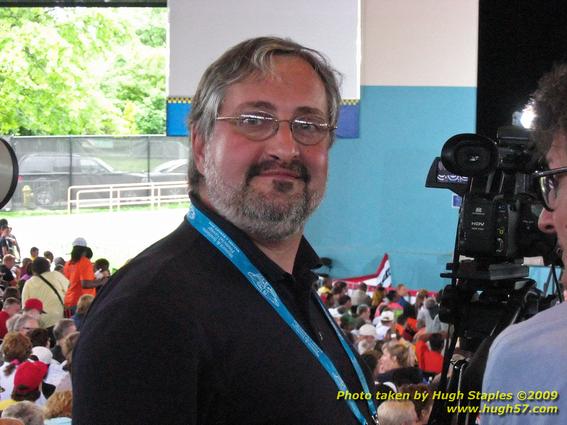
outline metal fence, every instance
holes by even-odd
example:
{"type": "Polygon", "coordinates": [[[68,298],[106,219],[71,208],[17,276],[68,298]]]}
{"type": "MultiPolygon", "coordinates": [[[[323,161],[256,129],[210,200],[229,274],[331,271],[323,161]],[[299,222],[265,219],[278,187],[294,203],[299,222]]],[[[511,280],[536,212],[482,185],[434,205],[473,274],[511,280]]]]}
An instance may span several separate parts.
{"type": "Polygon", "coordinates": [[[8,208],[15,209],[39,208],[62,209],[67,208],[67,191],[70,186],[87,185],[131,184],[164,181],[177,181],[186,179],[186,168],[188,152],[188,140],[183,137],[151,136],[89,136],[5,137],[16,153],[19,166],[19,176],[16,191],[8,208]]]}

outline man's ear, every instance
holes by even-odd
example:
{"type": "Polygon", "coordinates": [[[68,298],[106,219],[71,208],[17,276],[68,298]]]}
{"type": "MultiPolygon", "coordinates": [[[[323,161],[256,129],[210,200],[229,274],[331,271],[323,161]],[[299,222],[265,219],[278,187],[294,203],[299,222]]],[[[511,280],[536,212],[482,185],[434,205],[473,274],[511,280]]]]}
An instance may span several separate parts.
{"type": "Polygon", "coordinates": [[[195,166],[201,175],[204,175],[204,157],[205,143],[204,139],[202,135],[198,134],[194,125],[191,125],[191,142],[192,154],[195,166]]]}

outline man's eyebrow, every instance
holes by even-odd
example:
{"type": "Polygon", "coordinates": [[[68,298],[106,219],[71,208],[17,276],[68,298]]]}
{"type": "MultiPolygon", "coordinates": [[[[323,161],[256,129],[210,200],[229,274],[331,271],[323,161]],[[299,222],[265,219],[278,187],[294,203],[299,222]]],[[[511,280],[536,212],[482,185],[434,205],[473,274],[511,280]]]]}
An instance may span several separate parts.
{"type": "Polygon", "coordinates": [[[238,108],[240,110],[247,108],[251,108],[260,109],[265,111],[274,112],[276,111],[276,107],[272,103],[265,101],[252,101],[250,102],[246,102],[242,104],[239,105],[238,108]]]}
{"type": "Polygon", "coordinates": [[[325,116],[325,114],[319,109],[314,107],[304,106],[302,107],[296,108],[295,113],[298,114],[308,114],[325,116]]]}
{"type": "MultiPolygon", "coordinates": [[[[243,103],[238,106],[238,110],[241,110],[249,108],[259,109],[264,111],[273,113],[277,112],[277,107],[273,104],[269,102],[265,101],[251,101],[243,103]]],[[[311,114],[325,116],[325,114],[319,109],[315,107],[306,106],[302,106],[295,109],[294,113],[296,115],[311,114]]]]}

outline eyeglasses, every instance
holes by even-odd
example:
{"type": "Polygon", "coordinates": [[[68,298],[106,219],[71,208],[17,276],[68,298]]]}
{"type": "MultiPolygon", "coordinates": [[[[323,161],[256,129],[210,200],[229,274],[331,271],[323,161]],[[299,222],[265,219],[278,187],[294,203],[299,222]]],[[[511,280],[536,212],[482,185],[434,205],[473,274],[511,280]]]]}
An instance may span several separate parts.
{"type": "Polygon", "coordinates": [[[552,211],[556,208],[557,196],[557,192],[559,185],[559,180],[557,176],[560,174],[567,173],[567,167],[561,167],[555,169],[536,172],[533,174],[538,181],[538,187],[543,205],[548,211],[552,211]]]}
{"type": "Polygon", "coordinates": [[[280,120],[268,113],[262,112],[252,112],[250,113],[243,113],[237,116],[216,117],[217,121],[227,121],[233,124],[236,128],[238,132],[253,141],[263,141],[275,135],[279,129],[280,123],[285,122],[289,123],[290,129],[295,140],[302,145],[315,145],[321,142],[330,132],[337,128],[317,116],[301,116],[288,120],[280,120]]]}

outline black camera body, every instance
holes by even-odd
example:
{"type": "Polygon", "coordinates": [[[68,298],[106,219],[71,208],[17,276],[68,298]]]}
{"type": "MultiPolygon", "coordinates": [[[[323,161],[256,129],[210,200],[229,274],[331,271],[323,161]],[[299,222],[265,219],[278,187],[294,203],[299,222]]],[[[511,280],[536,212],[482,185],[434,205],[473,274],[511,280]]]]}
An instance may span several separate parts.
{"type": "Polygon", "coordinates": [[[476,134],[461,134],[451,137],[443,146],[441,158],[436,158],[429,172],[426,187],[448,188],[463,198],[461,207],[457,234],[456,253],[486,263],[517,262],[525,257],[543,256],[546,265],[554,260],[555,237],[540,232],[536,226],[542,207],[533,174],[539,168],[541,156],[530,139],[529,130],[512,126],[499,128],[496,141],[476,134]],[[452,173],[454,177],[448,177],[448,173],[452,173]]]}
{"type": "MultiPolygon", "coordinates": [[[[546,296],[529,277],[529,268],[524,262],[525,257],[542,257],[546,265],[561,264],[555,248],[556,240],[554,235],[544,234],[538,228],[538,218],[543,207],[534,172],[540,169],[541,157],[530,137],[529,131],[519,127],[500,127],[495,141],[477,134],[461,134],[451,137],[443,146],[441,156],[435,159],[428,174],[426,187],[447,188],[462,197],[453,262],[447,265],[448,272],[442,273],[442,277],[451,278],[451,284],[446,286],[441,293],[439,316],[442,322],[453,324],[453,333],[445,355],[450,359],[458,341],[466,359],[458,370],[454,367],[451,379],[446,387],[449,363],[445,364],[440,386],[453,392],[463,389],[480,391],[485,364],[491,342],[507,326],[530,317],[561,299],[558,283],[553,268],[549,275],[554,277],[557,295],[546,296]]],[[[439,424],[449,423],[446,402],[436,402],[430,423],[439,424]]]]}

